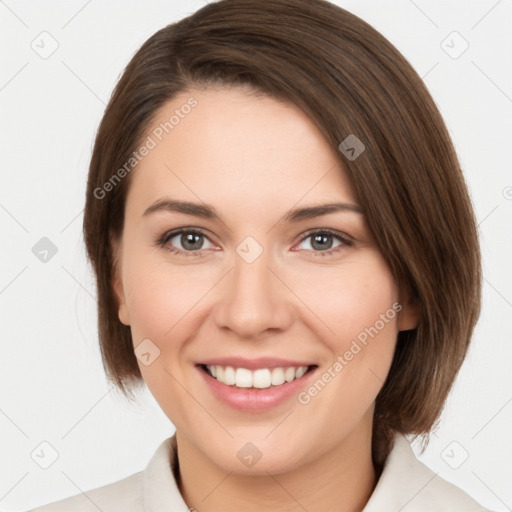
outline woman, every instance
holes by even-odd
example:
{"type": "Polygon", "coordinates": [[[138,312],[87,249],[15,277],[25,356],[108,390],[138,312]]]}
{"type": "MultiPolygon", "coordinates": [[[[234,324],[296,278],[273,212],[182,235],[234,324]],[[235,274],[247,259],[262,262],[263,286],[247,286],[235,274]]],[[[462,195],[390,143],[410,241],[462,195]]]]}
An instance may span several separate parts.
{"type": "Polygon", "coordinates": [[[200,512],[240,510],[319,511],[483,511],[483,507],[461,490],[438,477],[415,458],[405,434],[429,436],[463,361],[480,309],[480,256],[474,216],[457,157],[440,114],[420,78],[396,49],[366,22],[323,0],[221,0],[154,34],[135,54],[116,87],[98,131],[90,167],[84,222],[85,242],[97,278],[100,345],[107,375],[127,395],[145,383],[177,431],[160,446],[144,472],[36,510],[196,510],[200,512]]]}

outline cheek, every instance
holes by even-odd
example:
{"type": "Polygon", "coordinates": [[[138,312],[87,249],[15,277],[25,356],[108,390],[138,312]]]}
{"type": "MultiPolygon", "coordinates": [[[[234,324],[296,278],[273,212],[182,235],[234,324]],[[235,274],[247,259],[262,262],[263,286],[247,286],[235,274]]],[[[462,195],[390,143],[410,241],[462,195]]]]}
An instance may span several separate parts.
{"type": "Polygon", "coordinates": [[[397,336],[398,314],[401,308],[398,302],[398,290],[393,277],[379,254],[371,253],[365,258],[339,268],[326,268],[313,279],[309,278],[299,282],[304,298],[308,289],[306,302],[316,316],[309,326],[318,333],[319,339],[328,350],[328,356],[322,360],[323,368],[318,378],[322,380],[300,397],[300,403],[308,403],[321,393],[323,398],[316,402],[315,408],[323,408],[325,403],[330,403],[328,409],[348,424],[361,416],[371,405],[386,379],[393,357],[397,336]]]}
{"type": "Polygon", "coordinates": [[[302,274],[295,282],[294,290],[314,314],[312,322],[316,323],[315,331],[319,333],[319,325],[323,324],[326,335],[321,337],[338,352],[346,350],[352,340],[360,336],[364,340],[364,334],[370,330],[374,333],[376,328],[383,337],[395,337],[397,322],[396,308],[392,305],[398,301],[398,290],[391,273],[378,253],[367,253],[364,257],[336,267],[318,267],[313,277],[311,272],[302,274]]]}
{"type": "MultiPolygon", "coordinates": [[[[324,287],[316,286],[310,289],[311,307],[325,325],[329,326],[328,334],[320,338],[330,354],[322,361],[323,365],[316,381],[298,397],[300,403],[310,407],[309,413],[316,415],[333,428],[348,428],[355,425],[370,408],[386,379],[392,362],[397,336],[398,315],[401,308],[398,302],[398,290],[391,274],[380,258],[376,257],[364,265],[354,264],[328,279],[323,280],[324,287]]],[[[317,320],[317,333],[320,328],[317,320]]]]}
{"type": "Polygon", "coordinates": [[[212,276],[208,277],[205,273],[191,266],[169,264],[149,255],[142,255],[133,254],[126,264],[127,270],[125,280],[128,286],[127,303],[130,315],[132,334],[136,345],[141,339],[150,338],[163,342],[165,338],[176,336],[182,325],[182,321],[208,289],[208,282],[212,281],[212,276]]]}

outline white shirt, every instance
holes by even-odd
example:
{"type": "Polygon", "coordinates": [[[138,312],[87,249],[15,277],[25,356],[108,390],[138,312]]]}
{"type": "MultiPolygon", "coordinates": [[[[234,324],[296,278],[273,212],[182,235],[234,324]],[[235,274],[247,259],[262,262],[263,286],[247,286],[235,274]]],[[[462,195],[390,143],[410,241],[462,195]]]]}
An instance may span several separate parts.
{"type": "MultiPolygon", "coordinates": [[[[386,461],[381,475],[369,501],[362,512],[490,512],[475,501],[461,489],[443,479],[417,459],[406,437],[397,433],[393,447],[386,461]]],[[[144,470],[118,481],[57,502],[34,509],[28,512],[114,512],[188,512],[188,508],[183,499],[177,486],[172,469],[177,463],[176,440],[175,434],[161,443],[144,470]]]]}

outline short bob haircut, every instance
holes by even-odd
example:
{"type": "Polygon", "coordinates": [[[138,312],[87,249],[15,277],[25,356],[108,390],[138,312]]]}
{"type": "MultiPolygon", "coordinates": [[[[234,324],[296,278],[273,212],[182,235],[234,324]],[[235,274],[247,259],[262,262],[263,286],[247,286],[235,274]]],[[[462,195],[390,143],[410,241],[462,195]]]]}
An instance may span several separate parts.
{"type": "Polygon", "coordinates": [[[443,120],[423,81],[403,56],[386,38],[357,16],[325,0],[222,0],[210,3],[193,14],[156,32],[140,47],[126,67],[113,92],[96,135],[89,172],[83,226],[86,247],[97,281],[99,341],[105,373],[127,397],[143,380],[135,357],[130,330],[118,320],[118,305],[112,287],[114,264],[111,241],[122,235],[125,201],[132,174],[118,172],[145,138],[157,111],[178,94],[196,88],[243,86],[252,91],[295,104],[309,116],[335,150],[353,188],[378,247],[400,286],[405,286],[419,307],[420,319],[417,328],[399,333],[390,372],[377,398],[373,425],[372,458],[379,468],[387,458],[395,432],[415,434],[428,443],[428,433],[436,426],[451,388],[465,357],[480,310],[481,280],[481,259],[474,213],[458,158],[443,120]],[[365,144],[365,149],[354,161],[346,157],[337,148],[352,133],[365,144]]]}

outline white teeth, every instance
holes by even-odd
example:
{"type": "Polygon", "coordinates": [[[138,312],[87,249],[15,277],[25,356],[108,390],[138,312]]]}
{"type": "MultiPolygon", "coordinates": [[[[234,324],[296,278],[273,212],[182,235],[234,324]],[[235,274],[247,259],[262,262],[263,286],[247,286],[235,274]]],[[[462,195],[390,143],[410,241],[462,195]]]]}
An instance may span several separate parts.
{"type": "MultiPolygon", "coordinates": [[[[238,368],[236,371],[236,381],[235,383],[236,387],[248,388],[252,387],[252,371],[242,368],[238,368]]],[[[226,367],[229,368],[231,367],[226,367]]]]}
{"type": "Polygon", "coordinates": [[[267,388],[271,386],[271,373],[269,369],[259,369],[253,372],[253,386],[260,389],[267,388]]]}
{"type": "Polygon", "coordinates": [[[274,385],[280,385],[284,383],[285,381],[283,368],[274,368],[272,371],[271,380],[271,384],[274,385]]]}
{"type": "Polygon", "coordinates": [[[264,368],[253,371],[243,368],[236,368],[229,366],[217,366],[207,365],[208,372],[220,382],[230,386],[235,386],[241,388],[253,388],[264,389],[273,386],[278,386],[302,377],[308,371],[308,366],[294,367],[281,367],[270,369],[264,368]]]}
{"type": "Polygon", "coordinates": [[[291,382],[293,379],[294,381],[296,371],[295,370],[293,367],[290,367],[285,370],[284,375],[286,382],[291,382]]]}
{"type": "Polygon", "coordinates": [[[223,382],[228,385],[234,385],[236,381],[235,372],[233,368],[231,367],[226,367],[224,371],[223,378],[223,382]]]}
{"type": "Polygon", "coordinates": [[[307,370],[307,366],[306,368],[302,367],[301,367],[297,369],[296,373],[295,378],[299,378],[303,376],[307,370]]]}

